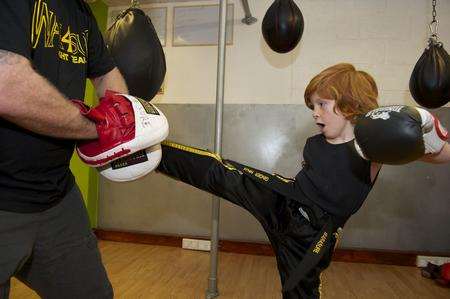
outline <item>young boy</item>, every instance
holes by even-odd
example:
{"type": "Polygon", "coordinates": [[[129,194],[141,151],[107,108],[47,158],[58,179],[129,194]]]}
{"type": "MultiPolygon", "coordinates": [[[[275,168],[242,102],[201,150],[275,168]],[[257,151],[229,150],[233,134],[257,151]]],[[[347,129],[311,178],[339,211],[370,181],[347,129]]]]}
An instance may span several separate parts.
{"type": "MultiPolygon", "coordinates": [[[[354,136],[354,124],[357,116],[362,115],[377,107],[378,91],[374,80],[368,73],[357,71],[351,64],[338,64],[323,71],[311,80],[305,92],[305,102],[313,112],[313,118],[321,133],[307,139],[303,154],[304,158],[301,170],[293,180],[263,172],[233,161],[225,160],[211,152],[170,142],[162,143],[163,156],[158,171],[227,200],[248,210],[261,224],[266,232],[275,253],[283,290],[283,298],[320,298],[320,273],[329,265],[334,247],[340,230],[351,215],[359,209],[371,190],[382,165],[362,158],[355,147],[354,136]]],[[[450,161],[449,147],[447,143],[439,155],[438,162],[450,161]]],[[[429,161],[435,159],[428,156],[429,161]]]]}

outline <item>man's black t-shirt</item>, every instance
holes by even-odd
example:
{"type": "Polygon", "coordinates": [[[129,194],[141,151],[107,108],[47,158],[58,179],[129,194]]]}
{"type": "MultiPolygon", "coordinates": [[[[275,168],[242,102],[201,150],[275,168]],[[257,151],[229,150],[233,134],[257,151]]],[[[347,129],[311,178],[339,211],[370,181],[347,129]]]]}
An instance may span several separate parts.
{"type": "MultiPolygon", "coordinates": [[[[10,51],[28,58],[36,71],[44,77],[69,99],[84,99],[86,78],[94,78],[105,74],[114,68],[114,64],[106,49],[103,39],[88,5],[81,0],[1,0],[0,5],[0,52],[10,51]]],[[[74,184],[74,179],[69,169],[69,163],[73,150],[75,141],[52,138],[30,132],[0,118],[0,210],[29,213],[42,211],[56,204],[74,184]]],[[[5,99],[0,96],[0,101],[14,101],[14,99],[5,99]]],[[[41,107],[44,111],[47,107],[41,107]]]]}
{"type": "Polygon", "coordinates": [[[306,143],[303,153],[304,158],[303,169],[296,175],[296,183],[306,196],[313,201],[330,214],[338,217],[342,219],[346,219],[356,212],[360,208],[373,186],[370,175],[371,163],[361,158],[356,151],[354,145],[353,141],[340,144],[332,144],[328,143],[323,135],[319,134],[309,138],[306,143]]]}

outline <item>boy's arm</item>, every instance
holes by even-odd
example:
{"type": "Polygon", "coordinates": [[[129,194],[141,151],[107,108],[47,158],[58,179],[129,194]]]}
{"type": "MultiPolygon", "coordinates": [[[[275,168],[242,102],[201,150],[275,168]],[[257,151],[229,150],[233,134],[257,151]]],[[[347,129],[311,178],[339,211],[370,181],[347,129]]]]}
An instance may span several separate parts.
{"type": "Polygon", "coordinates": [[[446,143],[440,152],[435,154],[428,154],[423,156],[420,160],[421,161],[429,163],[437,164],[448,163],[450,162],[450,144],[446,143]]]}

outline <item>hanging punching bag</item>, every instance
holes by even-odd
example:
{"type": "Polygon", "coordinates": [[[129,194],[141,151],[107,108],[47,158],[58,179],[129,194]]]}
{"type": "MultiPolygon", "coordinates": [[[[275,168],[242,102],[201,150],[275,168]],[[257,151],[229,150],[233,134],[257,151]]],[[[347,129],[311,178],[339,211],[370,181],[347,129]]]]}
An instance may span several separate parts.
{"type": "Polygon", "coordinates": [[[438,38],[437,1],[432,0],[432,20],[429,25],[430,35],[427,47],[417,62],[412,73],[410,78],[409,87],[411,94],[417,103],[427,108],[438,108],[450,101],[450,58],[438,38]]]}
{"type": "Polygon", "coordinates": [[[275,0],[274,2],[267,11],[262,22],[262,33],[266,42],[273,51],[280,53],[286,53],[294,49],[299,42],[302,36],[304,28],[304,21],[303,16],[300,10],[293,0],[275,0]]]}
{"type": "Polygon", "coordinates": [[[105,41],[120,71],[124,77],[131,95],[150,101],[157,93],[163,83],[166,71],[166,62],[163,50],[155,29],[150,19],[142,10],[132,7],[121,13],[113,24],[106,32],[105,41]]]}
{"type": "Polygon", "coordinates": [[[409,87],[411,93],[413,97],[418,104],[427,108],[437,108],[446,104],[450,99],[450,57],[444,48],[442,43],[438,42],[431,38],[429,44],[417,62],[410,78],[409,87]]]}

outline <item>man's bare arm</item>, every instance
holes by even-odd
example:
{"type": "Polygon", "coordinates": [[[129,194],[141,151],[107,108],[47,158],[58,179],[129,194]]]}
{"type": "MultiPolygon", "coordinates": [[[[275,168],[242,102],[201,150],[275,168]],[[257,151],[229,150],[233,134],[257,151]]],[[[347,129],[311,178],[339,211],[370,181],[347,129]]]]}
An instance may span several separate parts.
{"type": "Polygon", "coordinates": [[[128,94],[128,89],[125,80],[116,66],[114,69],[102,76],[90,79],[94,86],[96,90],[97,95],[100,99],[104,95],[106,90],[110,90],[122,93],[128,94]]]}
{"type": "Polygon", "coordinates": [[[94,124],[80,114],[79,110],[43,77],[34,70],[29,60],[20,55],[4,50],[0,50],[0,117],[18,125],[33,132],[53,137],[73,139],[90,139],[98,137],[94,124]]]}

